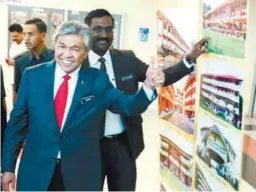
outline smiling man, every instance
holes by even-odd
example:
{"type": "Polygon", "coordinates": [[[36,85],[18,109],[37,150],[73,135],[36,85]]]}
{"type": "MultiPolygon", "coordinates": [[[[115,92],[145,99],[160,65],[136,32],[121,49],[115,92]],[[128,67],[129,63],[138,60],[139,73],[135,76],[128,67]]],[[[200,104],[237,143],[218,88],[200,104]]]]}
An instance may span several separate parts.
{"type": "Polygon", "coordinates": [[[53,60],[54,56],[54,54],[53,50],[47,48],[45,40],[47,31],[47,26],[41,19],[35,18],[26,21],[23,28],[25,46],[27,47],[28,51],[16,58],[15,57],[14,74],[14,98],[16,98],[16,94],[18,91],[20,82],[22,75],[22,74],[27,67],[35,66],[35,65],[49,61],[53,60]]]}
{"type": "Polygon", "coordinates": [[[155,85],[153,79],[160,74],[156,69],[154,74],[149,73],[142,87],[135,96],[124,95],[113,87],[106,73],[97,69],[90,68],[85,61],[87,54],[87,44],[89,37],[87,27],[76,22],[70,21],[64,23],[57,29],[55,40],[55,60],[26,69],[23,75],[16,101],[9,120],[4,139],[2,169],[3,174],[2,179],[3,189],[8,192],[11,186],[15,189],[16,177],[14,172],[18,153],[23,142],[26,139],[18,171],[17,186],[17,191],[96,191],[101,191],[101,174],[100,139],[102,135],[101,126],[101,120],[107,109],[113,112],[123,114],[128,116],[141,114],[155,98],[155,85]]]}
{"type": "MultiPolygon", "coordinates": [[[[143,121],[140,115],[129,117],[122,115],[114,114],[107,110],[105,118],[102,121],[103,126],[105,131],[104,136],[101,140],[102,160],[103,173],[102,180],[102,189],[106,176],[109,191],[135,191],[136,187],[136,179],[137,175],[136,170],[136,160],[144,148],[142,124],[143,121]]],[[[148,69],[148,65],[139,59],[132,50],[125,50],[111,49],[114,36],[114,24],[115,24],[113,16],[106,9],[97,9],[90,11],[83,22],[89,26],[92,38],[90,43],[91,49],[88,55],[88,59],[91,67],[100,68],[106,71],[113,85],[125,93],[132,94],[138,92],[139,82],[144,82],[148,69]]],[[[194,49],[189,52],[186,57],[182,59],[179,63],[170,67],[163,71],[165,78],[155,80],[158,86],[169,85],[177,81],[186,75],[193,71],[196,58],[206,51],[202,49],[207,39],[203,39],[195,45],[194,49]]]]}

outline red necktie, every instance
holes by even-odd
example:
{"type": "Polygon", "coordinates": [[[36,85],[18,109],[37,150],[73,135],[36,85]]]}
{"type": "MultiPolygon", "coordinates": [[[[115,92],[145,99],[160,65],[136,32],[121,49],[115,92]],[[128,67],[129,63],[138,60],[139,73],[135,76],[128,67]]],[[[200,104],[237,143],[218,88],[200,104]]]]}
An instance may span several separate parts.
{"type": "Polygon", "coordinates": [[[71,77],[68,75],[63,76],[64,79],[62,83],[59,88],[55,97],[54,103],[55,111],[56,116],[59,128],[61,130],[63,119],[64,114],[67,101],[68,93],[68,81],[71,77]]]}

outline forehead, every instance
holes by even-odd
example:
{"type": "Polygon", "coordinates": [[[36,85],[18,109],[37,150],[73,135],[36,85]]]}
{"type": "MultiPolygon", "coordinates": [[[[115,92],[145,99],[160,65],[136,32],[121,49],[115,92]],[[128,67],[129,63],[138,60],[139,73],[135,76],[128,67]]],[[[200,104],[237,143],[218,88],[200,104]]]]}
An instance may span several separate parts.
{"type": "Polygon", "coordinates": [[[39,32],[37,26],[34,24],[25,24],[23,28],[23,32],[39,32]]]}
{"type": "Polygon", "coordinates": [[[80,47],[84,47],[84,43],[83,38],[79,35],[70,34],[68,35],[61,35],[57,38],[56,42],[59,44],[63,44],[69,47],[75,47],[73,46],[80,47]]]}
{"type": "Polygon", "coordinates": [[[110,16],[105,16],[101,17],[96,17],[92,18],[91,25],[92,26],[97,26],[95,25],[104,26],[113,26],[113,24],[112,20],[110,16]]]}
{"type": "Polygon", "coordinates": [[[14,37],[18,36],[20,33],[16,32],[10,32],[11,36],[14,37]]]}

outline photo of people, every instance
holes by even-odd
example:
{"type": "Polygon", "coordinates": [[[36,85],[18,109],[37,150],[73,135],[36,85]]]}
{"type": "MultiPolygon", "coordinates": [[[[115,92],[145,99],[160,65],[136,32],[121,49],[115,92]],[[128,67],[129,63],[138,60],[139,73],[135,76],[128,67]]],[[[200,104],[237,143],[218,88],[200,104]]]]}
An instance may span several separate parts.
{"type": "Polygon", "coordinates": [[[245,45],[247,24],[247,0],[203,0],[203,31],[204,31],[203,35],[211,38],[208,45],[208,48],[210,52],[222,55],[225,55],[238,58],[244,58],[245,48],[244,50],[245,45]]]}
{"type": "Polygon", "coordinates": [[[200,110],[199,115],[198,123],[197,142],[197,154],[211,170],[226,181],[236,190],[238,191],[241,166],[242,138],[238,131],[226,128],[222,124],[215,121],[211,119],[209,115],[200,110]]]}
{"type": "Polygon", "coordinates": [[[228,123],[233,127],[237,129],[241,130],[242,124],[243,93],[243,68],[238,64],[243,64],[238,61],[235,62],[231,60],[222,60],[218,59],[213,56],[210,56],[206,59],[202,59],[202,65],[200,65],[200,73],[201,77],[200,88],[200,107],[204,109],[212,114],[218,118],[228,123]]]}

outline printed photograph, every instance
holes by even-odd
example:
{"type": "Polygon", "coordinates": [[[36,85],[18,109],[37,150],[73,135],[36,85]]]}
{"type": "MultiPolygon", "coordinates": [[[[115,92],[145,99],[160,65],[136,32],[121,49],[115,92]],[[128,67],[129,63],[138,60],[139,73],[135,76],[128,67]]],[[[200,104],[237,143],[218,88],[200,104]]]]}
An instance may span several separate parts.
{"type": "Polygon", "coordinates": [[[160,156],[160,171],[162,179],[162,183],[165,184],[166,188],[176,191],[192,191],[192,183],[193,171],[192,173],[193,165],[193,156],[194,144],[193,139],[189,138],[184,135],[180,134],[177,130],[169,127],[165,127],[160,134],[161,141],[160,156]]]}
{"type": "Polygon", "coordinates": [[[221,60],[213,56],[206,59],[201,59],[200,70],[201,79],[200,86],[200,107],[204,109],[212,114],[218,118],[228,123],[235,128],[241,130],[242,126],[242,120],[243,98],[243,70],[242,65],[238,65],[230,60],[221,60]]]}
{"type": "Polygon", "coordinates": [[[232,57],[240,58],[244,58],[245,54],[245,46],[247,23],[247,0],[203,0],[203,31],[204,29],[203,35],[211,38],[208,45],[208,48],[210,52],[222,55],[226,55],[232,57]]]}
{"type": "Polygon", "coordinates": [[[219,176],[229,183],[235,190],[238,190],[241,168],[242,140],[242,136],[238,131],[226,128],[217,122],[213,120],[204,112],[200,111],[199,114],[198,124],[197,141],[197,155],[203,160],[205,164],[219,176]]]}

